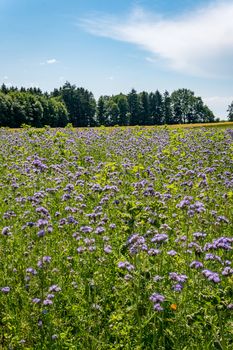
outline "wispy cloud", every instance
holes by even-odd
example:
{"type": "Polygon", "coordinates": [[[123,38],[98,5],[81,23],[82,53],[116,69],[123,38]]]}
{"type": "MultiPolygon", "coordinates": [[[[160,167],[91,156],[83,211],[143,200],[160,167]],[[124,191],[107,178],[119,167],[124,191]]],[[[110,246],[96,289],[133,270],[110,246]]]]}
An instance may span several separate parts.
{"type": "Polygon", "coordinates": [[[58,63],[58,60],[54,58],[50,59],[48,59],[44,62],[41,62],[40,65],[44,65],[48,64],[49,65],[53,64],[58,63]]]}
{"type": "Polygon", "coordinates": [[[79,24],[87,31],[95,35],[106,37],[138,45],[141,48],[149,52],[151,57],[145,59],[150,62],[158,62],[158,59],[174,70],[200,76],[226,76],[233,73],[232,61],[233,57],[233,1],[214,1],[206,6],[197,8],[191,12],[187,12],[174,18],[166,18],[158,14],[145,12],[143,9],[138,8],[130,14],[124,19],[113,16],[103,15],[82,19],[79,24]]]}
{"type": "Polygon", "coordinates": [[[54,64],[58,62],[55,58],[51,58],[53,59],[49,59],[45,62],[48,64],[54,64]]]}

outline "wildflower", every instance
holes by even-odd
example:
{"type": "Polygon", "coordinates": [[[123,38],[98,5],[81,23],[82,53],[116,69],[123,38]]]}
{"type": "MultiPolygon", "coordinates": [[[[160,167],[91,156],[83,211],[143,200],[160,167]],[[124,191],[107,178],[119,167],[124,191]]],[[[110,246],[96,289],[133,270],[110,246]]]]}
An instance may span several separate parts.
{"type": "Polygon", "coordinates": [[[110,254],[112,251],[112,247],[109,245],[108,245],[104,247],[104,251],[106,254],[110,254]]]}
{"type": "Polygon", "coordinates": [[[6,286],[6,287],[1,288],[1,292],[5,293],[3,294],[8,294],[10,291],[10,287],[6,286]]]}
{"type": "Polygon", "coordinates": [[[38,272],[34,269],[30,267],[26,269],[26,272],[32,274],[32,275],[36,275],[37,273],[38,272]]]}
{"type": "Polygon", "coordinates": [[[181,292],[183,288],[183,285],[179,283],[174,285],[173,284],[172,289],[177,292],[181,292]]]}
{"type": "Polygon", "coordinates": [[[61,291],[61,288],[57,285],[53,285],[49,288],[49,292],[57,292],[61,291]]]}
{"type": "Polygon", "coordinates": [[[45,256],[40,260],[38,261],[37,265],[40,269],[41,268],[43,267],[46,262],[46,264],[50,263],[52,258],[49,256],[45,256]]]}
{"type": "Polygon", "coordinates": [[[110,223],[109,228],[114,229],[116,228],[116,225],[115,224],[111,224],[110,223]]]}
{"type": "Polygon", "coordinates": [[[53,304],[52,300],[48,299],[46,299],[43,301],[43,305],[52,305],[53,304]]]}
{"type": "Polygon", "coordinates": [[[152,248],[148,250],[148,255],[154,256],[159,254],[161,251],[158,249],[157,249],[152,248]]]}
{"type": "Polygon", "coordinates": [[[151,240],[152,243],[156,243],[167,242],[168,239],[168,235],[163,233],[161,234],[156,234],[151,240]]]}
{"type": "Polygon", "coordinates": [[[96,234],[100,234],[106,231],[105,230],[103,227],[97,227],[95,231],[96,234]]]}
{"type": "Polygon", "coordinates": [[[210,281],[213,281],[215,283],[219,283],[221,281],[219,277],[218,273],[210,271],[211,270],[206,269],[202,271],[203,275],[210,281]]]}
{"type": "Polygon", "coordinates": [[[155,303],[153,307],[155,311],[163,311],[164,310],[162,306],[158,303],[156,303],[156,305],[155,303]]]}
{"type": "Polygon", "coordinates": [[[163,279],[164,278],[158,275],[157,275],[153,277],[153,281],[156,282],[157,282],[163,279]]]}
{"type": "Polygon", "coordinates": [[[53,294],[48,294],[47,297],[47,299],[52,299],[56,296],[53,294]]]}
{"type": "Polygon", "coordinates": [[[80,228],[80,232],[81,231],[84,233],[90,233],[94,230],[89,226],[83,226],[80,228]]]}
{"type": "Polygon", "coordinates": [[[176,311],[177,309],[177,304],[174,304],[174,303],[170,305],[171,310],[176,311]]]}
{"type": "Polygon", "coordinates": [[[222,275],[226,276],[233,275],[233,269],[229,266],[227,266],[227,268],[226,266],[222,272],[222,275]]]}
{"type": "Polygon", "coordinates": [[[77,252],[80,254],[84,252],[85,249],[86,248],[81,246],[77,248],[77,252]]]}
{"type": "Polygon", "coordinates": [[[88,249],[90,252],[94,252],[96,250],[96,246],[89,246],[88,249]]]}
{"type": "Polygon", "coordinates": [[[125,269],[129,271],[131,271],[135,269],[135,267],[131,264],[129,262],[125,261],[126,262],[119,262],[118,264],[118,268],[125,269]]]}
{"type": "Polygon", "coordinates": [[[41,229],[43,230],[40,230],[37,234],[38,237],[44,237],[45,235],[45,230],[41,229]]]}
{"type": "Polygon", "coordinates": [[[171,250],[166,253],[171,256],[174,256],[178,253],[174,250],[171,250]]]}
{"type": "Polygon", "coordinates": [[[188,278],[186,275],[182,274],[178,274],[174,272],[173,272],[169,273],[169,275],[170,279],[176,281],[180,283],[184,283],[188,278]]]}
{"type": "Polygon", "coordinates": [[[160,303],[164,301],[165,299],[166,298],[162,295],[157,293],[153,293],[150,297],[150,301],[154,302],[155,303],[160,303]]]}
{"type": "Polygon", "coordinates": [[[196,269],[203,268],[203,264],[201,262],[197,261],[192,261],[194,262],[191,262],[189,266],[191,267],[189,268],[195,268],[196,269]]]}
{"type": "Polygon", "coordinates": [[[2,235],[6,236],[10,236],[11,235],[10,228],[8,227],[4,227],[2,230],[2,235]]]}
{"type": "Polygon", "coordinates": [[[40,303],[41,299],[37,298],[33,298],[32,301],[32,303],[36,304],[40,303]]]}
{"type": "Polygon", "coordinates": [[[48,216],[49,214],[48,210],[43,207],[38,207],[37,209],[36,207],[36,212],[43,214],[43,215],[48,216]]]}
{"type": "Polygon", "coordinates": [[[128,274],[127,273],[124,277],[125,280],[128,281],[132,279],[134,277],[132,275],[128,274]]]}
{"type": "Polygon", "coordinates": [[[206,237],[206,234],[201,232],[197,232],[193,233],[193,236],[195,239],[204,238],[206,237]]]}

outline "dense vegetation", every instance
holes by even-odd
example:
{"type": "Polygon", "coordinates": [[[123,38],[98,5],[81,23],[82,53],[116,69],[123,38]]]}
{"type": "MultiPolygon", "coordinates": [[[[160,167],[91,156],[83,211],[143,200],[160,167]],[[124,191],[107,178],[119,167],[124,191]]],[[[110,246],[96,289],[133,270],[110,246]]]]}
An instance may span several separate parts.
{"type": "Polygon", "coordinates": [[[0,130],[0,348],[36,350],[48,349],[91,350],[231,350],[233,346],[233,269],[232,262],[233,232],[233,130],[225,128],[173,128],[161,127],[104,128],[78,129],[68,128],[60,130],[48,128],[42,129],[0,130]]]}
{"type": "MultiPolygon", "coordinates": [[[[166,91],[162,95],[158,90],[150,93],[146,92],[137,93],[134,89],[128,94],[120,94],[112,96],[100,96],[97,103],[92,93],[83,88],[79,88],[67,82],[61,88],[57,89],[50,93],[43,93],[39,88],[20,89],[13,87],[8,88],[3,84],[0,89],[0,126],[19,127],[23,124],[39,127],[46,125],[54,127],[63,127],[69,122],[76,127],[97,126],[102,125],[106,126],[121,125],[152,125],[175,124],[198,123],[206,123],[215,121],[214,115],[209,108],[205,105],[200,97],[196,97],[193,92],[187,89],[181,89],[174,91],[171,95],[166,91]]],[[[232,107],[229,111],[229,120],[233,120],[232,107]]]]}

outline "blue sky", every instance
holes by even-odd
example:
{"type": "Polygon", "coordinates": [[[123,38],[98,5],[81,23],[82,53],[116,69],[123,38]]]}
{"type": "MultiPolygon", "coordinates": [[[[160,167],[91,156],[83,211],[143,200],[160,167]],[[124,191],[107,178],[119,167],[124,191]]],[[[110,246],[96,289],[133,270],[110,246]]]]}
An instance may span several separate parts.
{"type": "Polygon", "coordinates": [[[91,90],[97,99],[101,94],[127,93],[133,86],[136,90],[154,91],[158,89],[162,92],[166,89],[171,92],[175,89],[184,87],[192,90],[206,102],[221,119],[225,118],[227,107],[233,99],[233,0],[168,0],[65,0],[0,0],[0,83],[21,86],[38,86],[50,92],[54,87],[60,87],[66,80],[91,90]]]}

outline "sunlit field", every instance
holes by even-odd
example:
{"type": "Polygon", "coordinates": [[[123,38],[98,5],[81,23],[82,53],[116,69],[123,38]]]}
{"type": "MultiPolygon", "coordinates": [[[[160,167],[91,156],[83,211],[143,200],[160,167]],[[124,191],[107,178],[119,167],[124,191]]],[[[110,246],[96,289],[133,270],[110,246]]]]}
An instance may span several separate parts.
{"type": "Polygon", "coordinates": [[[196,125],[187,128],[166,126],[158,127],[129,127],[77,129],[70,127],[63,129],[40,129],[26,128],[16,131],[0,128],[0,349],[21,349],[144,350],[150,349],[163,350],[231,350],[233,346],[233,274],[232,257],[233,235],[233,123],[221,123],[213,125],[196,125]]]}

